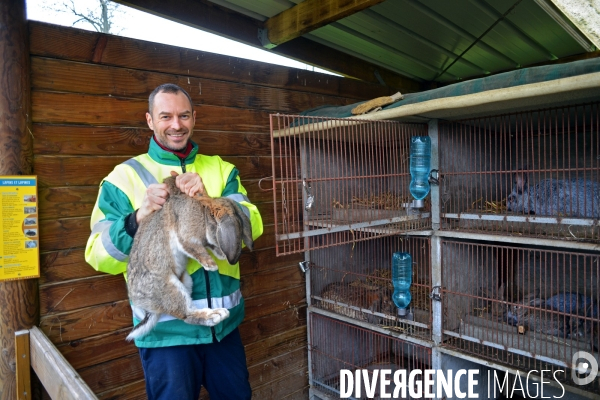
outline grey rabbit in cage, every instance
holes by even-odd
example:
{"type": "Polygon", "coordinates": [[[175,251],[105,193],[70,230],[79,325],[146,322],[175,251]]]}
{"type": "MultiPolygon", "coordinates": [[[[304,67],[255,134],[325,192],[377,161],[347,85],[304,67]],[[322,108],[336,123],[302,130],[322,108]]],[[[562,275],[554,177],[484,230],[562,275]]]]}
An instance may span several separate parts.
{"type": "Polygon", "coordinates": [[[529,299],[525,300],[520,304],[511,306],[507,311],[505,318],[509,325],[516,326],[525,326],[531,331],[564,338],[568,337],[570,333],[570,328],[567,320],[562,316],[549,312],[545,311],[545,302],[540,298],[534,297],[532,294],[529,299]]]}
{"type": "Polygon", "coordinates": [[[561,216],[595,218],[600,218],[600,185],[595,181],[580,179],[563,180],[551,179],[545,179],[532,186],[528,185],[527,173],[520,171],[514,175],[514,185],[512,191],[508,197],[506,203],[508,211],[519,212],[530,214],[552,216],[561,216]]]}
{"type": "Polygon", "coordinates": [[[191,197],[179,190],[175,183],[175,175],[165,179],[169,196],[162,209],[153,213],[141,221],[133,243],[127,268],[127,285],[129,297],[133,305],[144,312],[141,322],[135,326],[126,339],[133,340],[146,335],[154,328],[161,314],[168,314],[191,324],[214,326],[230,316],[226,308],[194,308],[191,297],[192,279],[186,269],[189,258],[195,259],[208,271],[216,271],[219,267],[207,251],[209,248],[217,258],[226,260],[231,264],[237,263],[242,252],[242,239],[250,250],[253,246],[251,226],[248,218],[233,200],[226,198],[212,198],[198,195],[191,197]]]}

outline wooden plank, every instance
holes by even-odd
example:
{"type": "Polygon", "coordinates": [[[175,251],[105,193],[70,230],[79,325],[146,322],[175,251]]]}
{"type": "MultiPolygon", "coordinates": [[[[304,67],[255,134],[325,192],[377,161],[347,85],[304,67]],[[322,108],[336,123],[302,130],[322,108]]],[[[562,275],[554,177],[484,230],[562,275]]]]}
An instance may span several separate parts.
{"type": "Polygon", "coordinates": [[[38,191],[39,205],[39,216],[41,220],[53,219],[71,217],[90,216],[98,194],[98,186],[80,186],[78,187],[68,187],[40,188],[38,191]]]}
{"type": "Polygon", "coordinates": [[[288,374],[279,379],[271,381],[254,389],[253,394],[254,397],[260,399],[281,399],[290,392],[300,390],[308,385],[308,376],[307,372],[308,368],[307,356],[307,352],[305,348],[293,354],[296,355],[296,359],[288,366],[284,367],[282,373],[289,372],[288,374]]]}
{"type": "Polygon", "coordinates": [[[34,171],[38,178],[38,184],[40,188],[71,186],[94,186],[97,188],[101,181],[105,177],[113,170],[115,166],[131,158],[126,156],[101,157],[65,156],[34,156],[34,171]]]}
{"type": "Polygon", "coordinates": [[[306,292],[305,287],[300,286],[290,288],[286,287],[279,291],[247,299],[245,301],[246,320],[251,320],[274,313],[290,309],[294,310],[298,310],[306,304],[306,292]]]}
{"type": "MultiPolygon", "coordinates": [[[[38,192],[38,196],[40,203],[40,220],[58,219],[76,217],[90,216],[97,197],[99,188],[97,184],[93,186],[53,187],[40,188],[38,192]]],[[[244,179],[242,184],[248,192],[248,196],[253,203],[260,205],[259,209],[263,218],[264,223],[272,224],[274,216],[273,211],[274,210],[272,201],[273,197],[272,192],[261,191],[258,187],[258,180],[248,180],[244,179]]]]}
{"type": "Polygon", "coordinates": [[[81,376],[94,392],[103,392],[136,382],[144,378],[143,371],[139,354],[132,354],[100,364],[81,369],[79,372],[81,376]]]}
{"type": "Polygon", "coordinates": [[[60,282],[68,280],[84,278],[92,276],[105,275],[104,273],[94,270],[84,259],[84,248],[71,249],[47,252],[40,255],[41,272],[39,281],[39,285],[60,282]]]}
{"type": "MultiPolygon", "coordinates": [[[[34,156],[34,170],[38,178],[39,188],[71,186],[98,186],[103,179],[119,164],[130,158],[126,156],[96,157],[72,156],[34,156]]],[[[231,157],[227,156],[222,159],[237,166],[243,181],[262,178],[271,175],[272,170],[270,157],[255,157],[249,156],[231,157]]]]}
{"type": "Polygon", "coordinates": [[[126,341],[125,338],[129,333],[131,328],[120,329],[120,330],[97,336],[89,337],[60,344],[57,347],[70,364],[77,370],[91,366],[104,363],[131,354],[138,354],[138,350],[134,343],[126,341]]]}
{"type": "Polygon", "coordinates": [[[310,387],[307,381],[307,385],[300,389],[292,393],[285,394],[282,398],[282,400],[304,400],[308,398],[309,398],[309,391],[310,387]]]}
{"type": "MultiPolygon", "coordinates": [[[[283,393],[269,393],[267,387],[271,387],[273,383],[283,379],[290,382],[296,379],[302,380],[302,386],[307,385],[307,349],[303,347],[298,349],[290,350],[283,354],[265,361],[265,362],[248,368],[249,374],[249,381],[253,390],[253,397],[259,399],[280,399],[283,393]]],[[[294,388],[289,387],[288,394],[290,390],[295,390],[295,385],[291,384],[294,388]]]]}
{"type": "Polygon", "coordinates": [[[29,330],[21,330],[16,332],[15,333],[15,356],[16,388],[16,396],[18,400],[27,400],[33,398],[31,388],[31,376],[30,371],[31,367],[30,340],[29,330]]]}
{"type": "Polygon", "coordinates": [[[39,225],[40,229],[40,250],[44,252],[85,247],[90,234],[90,217],[78,217],[76,218],[69,218],[57,220],[52,220],[40,221],[39,225]]]}
{"type": "Polygon", "coordinates": [[[142,379],[126,385],[122,385],[118,387],[96,394],[100,400],[112,400],[116,399],[123,400],[147,400],[147,396],[145,386],[145,381],[146,380],[142,379]]]}
{"type": "Polygon", "coordinates": [[[286,266],[294,265],[298,267],[298,263],[304,260],[304,254],[294,254],[277,257],[274,247],[257,251],[243,253],[240,259],[240,264],[243,277],[257,272],[274,269],[286,266]]]}
{"type": "Polygon", "coordinates": [[[34,326],[30,331],[31,351],[31,364],[37,376],[50,396],[54,399],[62,399],[66,400],[73,399],[95,399],[97,398],[93,392],[86,384],[82,378],[69,364],[40,329],[34,326]]]}
{"type": "Polygon", "coordinates": [[[306,0],[270,18],[264,22],[264,27],[267,31],[269,40],[272,44],[277,45],[287,42],[326,25],[383,2],[384,0],[306,0]]]}
{"type": "Polygon", "coordinates": [[[34,146],[34,155],[77,155],[100,156],[115,155],[132,157],[147,152],[152,132],[147,126],[139,128],[119,127],[105,127],[74,125],[54,125],[35,123],[32,128],[35,137],[34,146]]]}
{"type": "Polygon", "coordinates": [[[240,326],[240,333],[242,338],[242,342],[248,344],[261,340],[266,337],[283,333],[288,330],[302,326],[306,326],[306,306],[300,306],[296,308],[290,308],[284,311],[267,315],[263,317],[252,320],[246,319],[240,326]]]}
{"type": "Polygon", "coordinates": [[[353,103],[358,100],[338,96],[326,95],[316,95],[306,91],[305,87],[300,90],[292,90],[253,84],[255,82],[241,83],[152,72],[141,73],[137,70],[93,64],[84,64],[66,60],[32,57],[32,87],[37,91],[54,91],[136,98],[146,100],[153,89],[164,82],[175,83],[187,91],[196,105],[210,105],[254,109],[273,112],[293,113],[324,105],[345,105],[353,103]]]}
{"type": "MultiPolygon", "coordinates": [[[[314,65],[323,65],[325,69],[338,70],[342,75],[352,76],[365,82],[354,79],[350,80],[344,78],[233,57],[110,35],[103,35],[87,31],[30,21],[30,53],[34,55],[92,63],[95,48],[101,36],[107,41],[98,63],[137,69],[143,71],[152,71],[244,83],[254,83],[267,86],[300,90],[310,88],[316,93],[349,97],[363,100],[393,94],[395,90],[380,85],[375,76],[368,74],[378,69],[391,82],[403,84],[400,88],[404,92],[418,91],[420,86],[417,82],[380,67],[303,38],[298,38],[277,48],[275,52],[296,58],[289,53],[294,46],[302,49],[302,56],[318,63],[307,61],[314,65]],[[312,55],[308,49],[313,49],[313,54],[318,54],[319,58],[312,55]],[[344,60],[337,63],[336,58],[344,60]]],[[[186,16],[190,14],[190,7],[172,4],[186,16]]],[[[251,35],[257,46],[261,47],[257,37],[258,26],[251,35]]],[[[167,2],[157,1],[152,9],[155,12],[167,2]]]]}
{"type": "MultiPolygon", "coordinates": [[[[33,124],[33,133],[36,138],[34,145],[34,155],[65,155],[112,156],[128,156],[132,157],[147,152],[152,133],[150,129],[133,128],[84,126],[82,125],[74,126],[43,124],[33,124]]],[[[270,132],[260,133],[211,131],[203,129],[203,122],[198,119],[192,140],[197,143],[201,154],[227,156],[271,156],[270,132]]]]}
{"type": "Polygon", "coordinates": [[[57,314],[41,316],[39,326],[53,343],[58,344],[93,336],[109,333],[132,326],[132,314],[128,299],[108,304],[105,304],[57,314]]]}
{"type": "Polygon", "coordinates": [[[124,277],[121,275],[117,275],[101,274],[103,275],[93,277],[40,286],[40,311],[41,315],[45,315],[64,311],[68,311],[96,305],[128,299],[127,289],[124,277]]]}
{"type": "MultiPolygon", "coordinates": [[[[73,124],[112,126],[143,128],[147,126],[145,116],[147,109],[147,100],[108,96],[34,91],[32,95],[32,119],[34,123],[73,124]]],[[[269,113],[265,111],[206,105],[195,109],[199,128],[212,130],[233,131],[258,132],[262,133],[269,132],[269,113]]]]}
{"type": "Polygon", "coordinates": [[[287,286],[294,286],[301,285],[304,281],[304,276],[297,264],[273,270],[262,271],[249,275],[243,275],[241,278],[242,294],[246,297],[251,298],[251,297],[272,292],[287,286]]]}
{"type": "Polygon", "coordinates": [[[245,346],[247,363],[249,367],[256,365],[258,365],[266,360],[270,359],[284,353],[300,348],[306,348],[307,344],[306,331],[306,327],[298,327],[281,334],[265,338],[265,339],[258,342],[252,343],[245,346]]]}

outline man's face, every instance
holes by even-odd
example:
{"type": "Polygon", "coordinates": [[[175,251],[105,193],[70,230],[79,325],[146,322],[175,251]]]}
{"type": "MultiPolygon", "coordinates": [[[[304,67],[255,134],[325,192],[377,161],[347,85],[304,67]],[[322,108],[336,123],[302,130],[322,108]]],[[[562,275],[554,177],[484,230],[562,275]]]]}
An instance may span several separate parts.
{"type": "Polygon", "coordinates": [[[196,113],[192,111],[192,107],[186,96],[181,92],[175,94],[162,92],[155,95],[152,114],[146,113],[147,122],[149,127],[153,130],[156,138],[164,147],[177,151],[183,150],[192,136],[196,113]]]}

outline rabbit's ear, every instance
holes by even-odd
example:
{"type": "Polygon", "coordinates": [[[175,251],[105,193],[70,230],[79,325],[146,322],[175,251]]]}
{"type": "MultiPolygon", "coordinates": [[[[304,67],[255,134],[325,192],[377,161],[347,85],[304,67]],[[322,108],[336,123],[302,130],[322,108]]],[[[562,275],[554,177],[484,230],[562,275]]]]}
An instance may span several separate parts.
{"type": "Polygon", "coordinates": [[[527,175],[522,171],[518,171],[520,172],[515,173],[514,180],[514,185],[518,193],[521,194],[527,189],[527,175]]]}
{"type": "Polygon", "coordinates": [[[241,227],[237,216],[232,213],[225,213],[221,218],[217,218],[217,237],[218,245],[221,250],[230,264],[234,264],[237,263],[241,254],[241,227]]]}
{"type": "Polygon", "coordinates": [[[252,236],[252,229],[250,220],[242,210],[241,206],[239,204],[235,204],[234,207],[235,213],[240,223],[241,229],[241,233],[242,239],[249,250],[253,250],[253,246],[254,244],[252,236]]]}

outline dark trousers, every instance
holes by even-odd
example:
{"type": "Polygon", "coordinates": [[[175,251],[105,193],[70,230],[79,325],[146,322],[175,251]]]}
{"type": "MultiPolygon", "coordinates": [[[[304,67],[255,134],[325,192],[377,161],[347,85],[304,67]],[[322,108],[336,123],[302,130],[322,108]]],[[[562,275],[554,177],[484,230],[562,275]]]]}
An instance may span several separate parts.
{"type": "Polygon", "coordinates": [[[189,345],[155,348],[139,348],[141,359],[146,381],[146,389],[149,400],[197,400],[202,386],[208,391],[211,400],[246,400],[251,399],[251,390],[248,380],[248,373],[244,348],[241,341],[239,330],[236,329],[220,342],[209,344],[189,345]]]}

